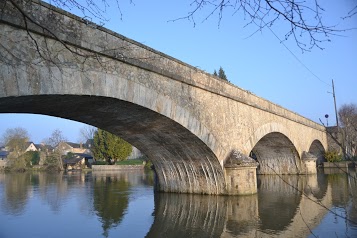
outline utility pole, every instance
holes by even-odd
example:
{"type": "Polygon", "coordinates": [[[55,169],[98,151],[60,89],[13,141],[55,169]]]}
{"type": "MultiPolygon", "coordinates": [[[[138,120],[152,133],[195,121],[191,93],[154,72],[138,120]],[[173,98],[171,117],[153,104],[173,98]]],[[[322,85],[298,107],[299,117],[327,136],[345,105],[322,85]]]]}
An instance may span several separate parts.
{"type": "Polygon", "coordinates": [[[332,78],[332,86],[333,92],[332,92],[334,100],[334,106],[335,110],[336,122],[337,130],[339,130],[338,114],[337,111],[336,102],[335,91],[334,86],[334,82],[332,78]]]}
{"type": "Polygon", "coordinates": [[[335,113],[336,117],[337,135],[338,133],[337,137],[337,141],[340,137],[341,139],[342,146],[341,147],[344,159],[348,158],[347,157],[346,149],[345,144],[345,139],[340,135],[340,131],[338,117],[337,109],[336,104],[336,97],[335,95],[334,82],[332,78],[332,86],[333,92],[332,92],[334,100],[335,113]]]}

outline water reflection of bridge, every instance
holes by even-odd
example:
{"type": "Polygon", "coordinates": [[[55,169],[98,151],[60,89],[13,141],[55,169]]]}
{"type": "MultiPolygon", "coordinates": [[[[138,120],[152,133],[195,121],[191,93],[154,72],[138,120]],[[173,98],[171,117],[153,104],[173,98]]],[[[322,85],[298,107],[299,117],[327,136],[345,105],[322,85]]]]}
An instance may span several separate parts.
{"type": "Polygon", "coordinates": [[[297,237],[305,237],[310,234],[310,230],[317,226],[328,211],[322,206],[330,208],[332,204],[332,192],[326,176],[322,174],[317,175],[301,176],[261,176],[259,180],[259,191],[257,195],[235,197],[219,196],[207,196],[176,194],[155,194],[155,221],[147,237],[181,237],[189,234],[195,237],[297,237]],[[323,206],[316,204],[320,202],[323,206]]]}
{"type": "MultiPolygon", "coordinates": [[[[327,208],[336,207],[344,207],[348,218],[353,221],[357,221],[356,211],[357,183],[356,177],[347,176],[343,173],[323,174],[304,176],[260,176],[258,182],[259,190],[258,194],[247,196],[204,196],[188,194],[176,194],[158,193],[154,195],[155,200],[154,223],[148,225],[144,233],[148,232],[146,237],[180,237],[184,236],[195,237],[306,237],[321,221],[328,211],[315,202],[320,203],[327,208]]],[[[104,236],[111,234],[126,219],[133,201],[133,197],[141,194],[135,194],[136,186],[144,186],[151,190],[153,185],[153,176],[142,172],[118,173],[76,173],[62,174],[34,173],[12,174],[0,174],[0,212],[18,215],[24,214],[27,204],[33,196],[49,206],[51,211],[59,213],[75,192],[81,201],[80,213],[90,214],[94,211],[100,222],[104,236]]],[[[144,213],[136,211],[135,216],[142,216],[144,213]]],[[[352,227],[356,225],[346,224],[352,227]]]]}

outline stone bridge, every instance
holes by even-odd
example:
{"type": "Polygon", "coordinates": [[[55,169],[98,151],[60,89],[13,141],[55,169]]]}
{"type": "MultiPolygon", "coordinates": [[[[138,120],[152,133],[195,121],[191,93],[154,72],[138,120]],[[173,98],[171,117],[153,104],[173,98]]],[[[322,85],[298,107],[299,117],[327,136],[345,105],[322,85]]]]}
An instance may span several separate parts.
{"type": "Polygon", "coordinates": [[[123,138],[146,154],[155,166],[158,182],[157,190],[171,192],[216,194],[236,194],[251,193],[256,189],[255,166],[243,163],[238,159],[245,156],[251,156],[259,162],[258,172],[264,174],[289,174],[314,173],[315,162],[327,148],[325,128],[314,122],[214,76],[139,43],[66,12],[39,1],[4,0],[0,5],[0,113],[35,113],[65,118],[89,124],[111,132],[123,138]],[[226,166],[228,160],[232,163],[232,157],[234,166],[226,166]]]}

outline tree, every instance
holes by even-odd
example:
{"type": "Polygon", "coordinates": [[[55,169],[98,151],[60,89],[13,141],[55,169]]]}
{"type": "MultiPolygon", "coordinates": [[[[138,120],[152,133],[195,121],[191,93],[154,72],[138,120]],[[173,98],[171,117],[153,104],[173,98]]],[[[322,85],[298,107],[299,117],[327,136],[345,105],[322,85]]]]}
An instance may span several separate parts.
{"type": "Polygon", "coordinates": [[[224,80],[228,81],[228,80],[224,71],[222,67],[221,66],[218,73],[218,77],[224,80]]]}
{"type": "Polygon", "coordinates": [[[84,143],[88,140],[93,139],[96,131],[96,128],[92,126],[87,125],[87,126],[82,127],[80,130],[80,142],[84,142],[84,143]]]}
{"type": "MultiPolygon", "coordinates": [[[[255,33],[262,31],[265,27],[270,29],[277,23],[282,28],[286,29],[286,34],[282,37],[285,41],[291,38],[295,41],[297,46],[303,51],[309,51],[315,47],[323,50],[322,43],[330,40],[330,37],[346,30],[338,28],[336,23],[327,26],[325,20],[329,17],[325,15],[325,11],[321,0],[302,1],[288,0],[257,0],[253,1],[241,0],[193,0],[190,4],[191,9],[186,16],[174,20],[188,19],[195,25],[200,13],[205,12],[200,20],[204,21],[216,15],[218,22],[218,26],[220,26],[224,13],[231,15],[242,15],[247,24],[244,26],[251,25],[256,28],[255,33]]],[[[345,16],[341,16],[343,20],[354,18],[357,14],[357,4],[345,16]]]]}
{"type": "MultiPolygon", "coordinates": [[[[338,150],[343,153],[343,157],[347,160],[355,160],[357,151],[357,105],[352,103],[350,104],[344,104],[339,108],[338,112],[338,116],[340,123],[340,127],[334,126],[336,127],[327,127],[328,139],[330,139],[334,142],[329,146],[334,150],[338,150]]],[[[323,124],[320,118],[320,122],[324,125],[324,122],[323,124]]]]}
{"type": "Polygon", "coordinates": [[[26,129],[19,127],[15,128],[8,128],[5,132],[3,136],[3,141],[4,143],[15,156],[18,157],[23,153],[25,152],[27,145],[28,140],[29,142],[29,135],[26,129]]]}
{"type": "Polygon", "coordinates": [[[132,151],[132,147],[129,143],[117,136],[101,129],[98,129],[94,136],[94,142],[92,150],[94,156],[97,160],[108,161],[109,164],[112,164],[119,160],[119,161],[124,160],[129,156],[132,151]]]}
{"type": "Polygon", "coordinates": [[[52,147],[56,147],[58,146],[60,142],[62,142],[66,141],[66,139],[61,130],[57,129],[56,129],[52,132],[51,136],[45,139],[45,144],[51,145],[52,147]]]}
{"type": "Polygon", "coordinates": [[[57,162],[57,165],[60,170],[64,169],[63,168],[63,164],[62,157],[63,151],[60,145],[61,142],[65,142],[66,140],[66,139],[61,130],[57,129],[55,129],[49,138],[45,139],[45,143],[55,148],[55,152],[51,158],[53,159],[47,158],[47,161],[50,161],[50,166],[57,166],[52,162],[57,162]]]}
{"type": "Polygon", "coordinates": [[[215,69],[213,75],[220,78],[221,79],[222,79],[229,82],[225,73],[225,72],[222,67],[220,67],[217,75],[217,71],[215,69]]]}
{"type": "Polygon", "coordinates": [[[357,147],[357,105],[352,103],[350,104],[345,104],[340,107],[338,111],[339,120],[341,125],[340,132],[342,148],[344,154],[347,158],[351,158],[355,156],[356,155],[357,147]]]}

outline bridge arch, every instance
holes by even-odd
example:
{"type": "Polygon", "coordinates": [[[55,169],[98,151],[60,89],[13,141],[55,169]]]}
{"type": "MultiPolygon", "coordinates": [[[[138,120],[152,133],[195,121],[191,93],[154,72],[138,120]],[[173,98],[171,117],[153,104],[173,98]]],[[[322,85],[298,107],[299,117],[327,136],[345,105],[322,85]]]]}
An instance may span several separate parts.
{"type": "Polygon", "coordinates": [[[259,165],[257,173],[262,174],[296,174],[300,172],[301,167],[299,154],[294,143],[290,139],[289,135],[289,131],[283,126],[277,123],[269,123],[262,126],[253,134],[245,145],[245,149],[249,151],[248,153],[259,162],[259,165]]]}
{"type": "Polygon", "coordinates": [[[321,140],[315,139],[310,145],[310,146],[308,150],[309,153],[314,155],[317,159],[316,161],[317,165],[318,166],[322,164],[325,161],[324,154],[326,150],[323,145],[320,141],[321,140]]]}
{"type": "MultiPolygon", "coordinates": [[[[42,114],[70,119],[90,124],[117,134],[138,148],[150,158],[156,167],[159,180],[159,190],[174,192],[201,193],[219,194],[224,192],[224,178],[222,166],[218,160],[224,152],[212,133],[190,112],[188,104],[185,108],[185,103],[178,103],[167,94],[160,93],[160,88],[153,89],[146,86],[156,80],[161,81],[168,81],[165,77],[154,72],[144,71],[131,66],[122,67],[120,72],[109,72],[98,66],[83,71],[62,65],[61,72],[57,68],[44,65],[27,65],[20,61],[17,67],[9,65],[1,65],[1,74],[4,84],[4,94],[0,100],[0,112],[29,113],[42,114]]],[[[116,67],[121,68],[120,63],[116,67]]]]}
{"type": "MultiPolygon", "coordinates": [[[[49,115],[69,119],[86,123],[106,130],[118,135],[138,148],[148,156],[155,166],[158,179],[158,189],[170,192],[205,193],[219,194],[223,192],[224,186],[223,172],[218,160],[208,145],[181,124],[161,114],[139,105],[129,102],[113,98],[99,96],[77,95],[28,95],[30,96],[7,97],[0,99],[0,111],[10,113],[31,113],[49,115]]],[[[213,139],[208,141],[212,143],[213,139]]]]}

